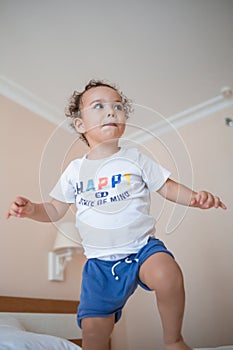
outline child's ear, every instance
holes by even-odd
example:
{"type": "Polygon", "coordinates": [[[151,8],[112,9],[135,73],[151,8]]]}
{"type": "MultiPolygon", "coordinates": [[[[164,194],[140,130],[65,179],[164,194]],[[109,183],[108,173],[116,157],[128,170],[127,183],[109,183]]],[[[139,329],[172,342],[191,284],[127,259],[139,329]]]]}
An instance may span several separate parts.
{"type": "Polygon", "coordinates": [[[85,128],[83,122],[84,121],[80,118],[76,118],[73,120],[73,124],[77,132],[82,133],[86,132],[85,131],[85,128]]]}

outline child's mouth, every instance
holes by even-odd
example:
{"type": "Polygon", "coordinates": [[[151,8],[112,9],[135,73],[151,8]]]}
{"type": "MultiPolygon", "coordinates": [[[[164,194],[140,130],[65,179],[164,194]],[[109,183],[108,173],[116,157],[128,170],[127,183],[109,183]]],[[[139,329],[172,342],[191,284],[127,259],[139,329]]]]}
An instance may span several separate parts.
{"type": "Polygon", "coordinates": [[[102,126],[110,126],[117,127],[117,124],[112,122],[113,123],[109,122],[111,123],[107,123],[102,126]]]}

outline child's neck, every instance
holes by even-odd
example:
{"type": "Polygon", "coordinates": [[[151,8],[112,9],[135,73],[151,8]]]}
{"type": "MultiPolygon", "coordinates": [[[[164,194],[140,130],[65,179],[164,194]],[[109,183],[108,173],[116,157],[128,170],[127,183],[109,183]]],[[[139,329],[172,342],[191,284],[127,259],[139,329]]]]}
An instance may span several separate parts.
{"type": "Polygon", "coordinates": [[[116,153],[120,150],[118,143],[114,142],[115,143],[110,142],[106,142],[106,143],[99,144],[93,147],[90,147],[90,149],[87,155],[87,159],[94,160],[106,158],[111,156],[116,153]]]}

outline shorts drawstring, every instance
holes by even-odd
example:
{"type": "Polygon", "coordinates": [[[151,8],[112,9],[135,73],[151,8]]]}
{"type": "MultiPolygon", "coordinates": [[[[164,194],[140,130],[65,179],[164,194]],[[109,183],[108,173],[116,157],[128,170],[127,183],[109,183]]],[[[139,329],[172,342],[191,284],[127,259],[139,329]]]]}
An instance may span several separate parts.
{"type": "Polygon", "coordinates": [[[111,269],[112,275],[114,276],[115,280],[119,280],[119,276],[116,274],[114,270],[116,269],[114,268],[122,262],[120,261],[119,261],[113,265],[111,269]]]}
{"type": "MultiPolygon", "coordinates": [[[[111,271],[112,274],[115,279],[115,280],[119,280],[119,276],[118,276],[115,271],[116,265],[117,267],[120,263],[124,262],[123,261],[119,261],[117,262],[112,266],[111,271]]],[[[131,260],[127,257],[124,261],[125,263],[129,263],[127,264],[135,262],[138,263],[139,259],[136,258],[131,260]]]]}
{"type": "Polygon", "coordinates": [[[136,263],[140,260],[137,258],[136,258],[132,260],[131,260],[127,257],[125,260],[126,264],[127,263],[137,262],[136,263]]]}

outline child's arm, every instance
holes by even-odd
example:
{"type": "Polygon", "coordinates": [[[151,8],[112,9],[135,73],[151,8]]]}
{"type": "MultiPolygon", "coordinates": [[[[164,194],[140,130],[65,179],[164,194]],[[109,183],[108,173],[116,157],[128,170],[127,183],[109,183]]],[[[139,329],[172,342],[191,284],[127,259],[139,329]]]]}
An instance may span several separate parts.
{"type": "Polygon", "coordinates": [[[158,190],[158,193],[167,199],[173,202],[184,205],[193,207],[197,207],[203,209],[208,209],[213,207],[217,208],[220,207],[223,209],[227,209],[224,203],[216,196],[206,191],[202,191],[198,192],[193,191],[187,187],[172,180],[168,179],[164,185],[158,190]]]}
{"type": "Polygon", "coordinates": [[[57,221],[63,217],[67,211],[70,205],[69,203],[64,203],[57,200],[53,199],[49,202],[43,203],[34,203],[26,198],[22,197],[16,197],[15,201],[12,202],[6,216],[7,219],[13,216],[20,218],[29,218],[37,221],[44,222],[53,222],[57,221]]]}

